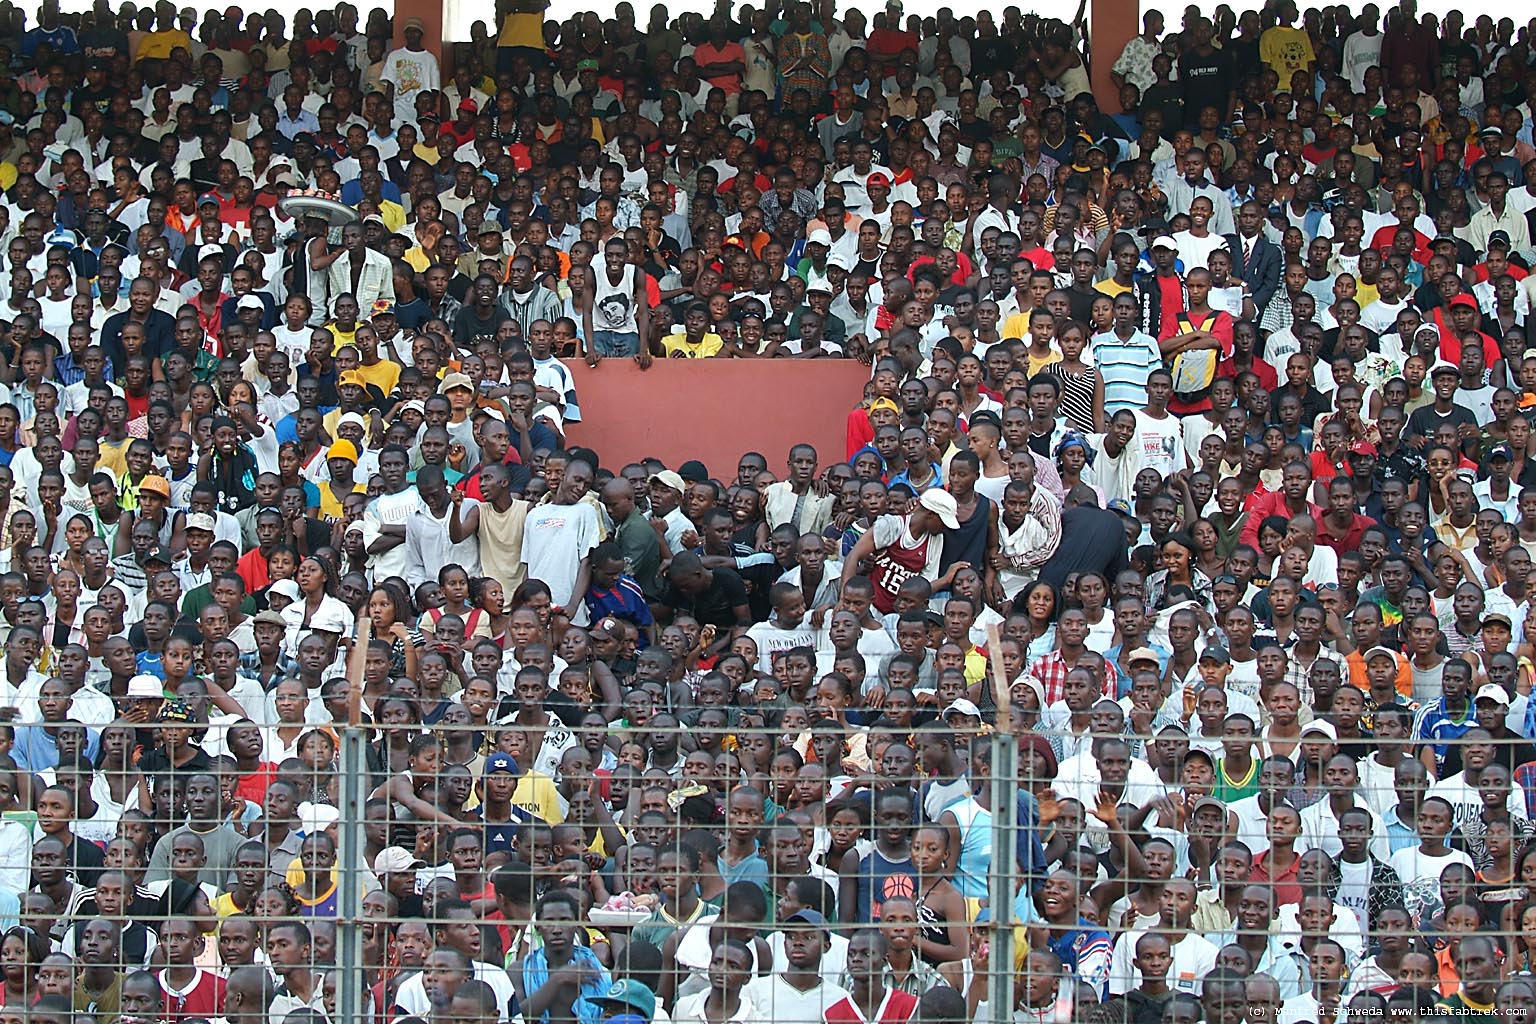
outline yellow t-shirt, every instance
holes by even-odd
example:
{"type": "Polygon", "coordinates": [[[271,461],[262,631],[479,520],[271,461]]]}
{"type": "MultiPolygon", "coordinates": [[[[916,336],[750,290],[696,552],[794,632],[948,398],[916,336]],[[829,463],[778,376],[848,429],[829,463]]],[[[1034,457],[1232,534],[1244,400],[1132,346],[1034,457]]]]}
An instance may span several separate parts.
{"type": "Polygon", "coordinates": [[[1288,90],[1293,72],[1306,69],[1316,59],[1309,35],[1301,29],[1276,26],[1265,31],[1260,38],[1260,57],[1279,77],[1281,90],[1288,90]]]}
{"type": "Polygon", "coordinates": [[[1060,361],[1062,357],[1060,353],[1053,350],[1042,357],[1037,357],[1026,349],[1026,354],[1028,365],[1028,373],[1031,377],[1052,363],[1060,361]]]}
{"type": "Polygon", "coordinates": [[[1099,282],[1094,285],[1095,290],[1112,298],[1113,298],[1123,293],[1133,291],[1132,286],[1122,286],[1112,278],[1109,278],[1099,282]]]}
{"type": "Polygon", "coordinates": [[[1029,338],[1028,325],[1030,310],[1009,315],[1003,321],[1000,331],[1000,337],[1005,339],[1010,338],[1018,338],[1022,340],[1029,338]]]}
{"type": "Polygon", "coordinates": [[[964,671],[967,682],[973,684],[982,681],[986,676],[988,664],[987,660],[974,646],[966,653],[964,671]]]}
{"type": "Polygon", "coordinates": [[[187,33],[178,29],[171,29],[147,33],[141,40],[134,60],[159,59],[168,59],[175,48],[180,47],[185,49],[190,55],[192,46],[190,38],[187,33]]]}
{"type": "Polygon", "coordinates": [[[661,342],[667,357],[702,358],[713,356],[720,352],[723,347],[723,340],[718,334],[710,333],[704,334],[697,345],[690,344],[684,332],[666,335],[661,342]]]}
{"type": "Polygon", "coordinates": [[[542,12],[514,12],[507,15],[502,24],[497,43],[498,48],[525,47],[543,49],[545,45],[543,30],[544,16],[542,12]]]}
{"type": "Polygon", "coordinates": [[[379,214],[386,227],[391,233],[398,232],[405,226],[405,213],[402,205],[393,201],[385,200],[379,204],[379,214]]]}
{"type": "Polygon", "coordinates": [[[384,395],[388,395],[392,393],[398,383],[402,367],[398,364],[382,358],[377,363],[371,366],[364,364],[360,364],[356,371],[368,384],[377,386],[384,395]]]}
{"type": "Polygon", "coordinates": [[[127,473],[126,456],[126,451],[133,438],[127,437],[120,441],[115,442],[103,437],[98,440],[100,454],[99,461],[99,468],[109,471],[115,476],[120,478],[127,473]]]}
{"type": "MultiPolygon", "coordinates": [[[[333,522],[341,520],[344,514],[341,501],[336,498],[330,482],[326,482],[319,488],[320,492],[319,518],[327,522],[333,522]]],[[[356,483],[353,493],[367,493],[367,488],[366,484],[356,483]]]]}
{"type": "Polygon", "coordinates": [[[220,919],[245,913],[234,902],[232,893],[221,893],[211,903],[212,908],[220,919]]]}
{"type": "Polygon", "coordinates": [[[267,53],[266,69],[272,73],[288,69],[290,65],[290,50],[288,44],[274,45],[270,43],[263,43],[261,48],[267,53]]]}
{"type": "Polygon", "coordinates": [[[431,260],[420,246],[415,246],[405,251],[402,258],[416,273],[424,273],[431,265],[431,260]]]}
{"type": "Polygon", "coordinates": [[[534,814],[550,825],[563,823],[563,815],[556,786],[550,777],[533,769],[520,777],[510,803],[534,814]]]}
{"type": "MultiPolygon", "coordinates": [[[[306,877],[300,858],[296,857],[291,860],[284,873],[284,882],[296,892],[303,883],[306,877]]],[[[327,890],[327,897],[340,882],[341,874],[339,866],[334,866],[331,873],[331,890],[327,890]]],[[[314,906],[319,903],[307,903],[300,898],[301,904],[314,906]]],[[[366,886],[359,890],[366,894],[366,886]]],[[[218,909],[217,900],[213,906],[218,909]]]]}
{"type": "Polygon", "coordinates": [[[333,347],[333,356],[342,346],[354,344],[357,324],[349,331],[342,331],[335,322],[326,325],[325,329],[330,332],[335,340],[333,347]]]}

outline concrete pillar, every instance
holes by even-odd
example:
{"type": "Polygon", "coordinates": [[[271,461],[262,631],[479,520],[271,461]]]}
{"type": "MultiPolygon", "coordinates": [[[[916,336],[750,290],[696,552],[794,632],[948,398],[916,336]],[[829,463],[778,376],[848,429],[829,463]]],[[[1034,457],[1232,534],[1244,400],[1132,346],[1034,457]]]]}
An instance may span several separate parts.
{"type": "Polygon", "coordinates": [[[412,17],[419,18],[423,24],[425,49],[437,57],[446,81],[447,69],[444,59],[444,0],[396,0],[393,21],[393,49],[405,46],[403,30],[405,24],[412,17]]]}
{"type": "Polygon", "coordinates": [[[1092,54],[1091,80],[1095,97],[1100,110],[1109,115],[1121,111],[1117,88],[1110,76],[1111,68],[1128,41],[1140,32],[1140,0],[1090,0],[1089,25],[1092,54]]]}

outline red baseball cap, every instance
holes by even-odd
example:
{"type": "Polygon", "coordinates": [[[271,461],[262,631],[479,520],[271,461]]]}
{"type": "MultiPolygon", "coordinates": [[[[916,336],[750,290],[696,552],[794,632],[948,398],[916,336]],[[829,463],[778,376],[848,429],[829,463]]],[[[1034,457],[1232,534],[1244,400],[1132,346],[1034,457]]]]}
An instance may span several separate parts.
{"type": "Polygon", "coordinates": [[[1474,297],[1466,293],[1461,293],[1454,296],[1449,300],[1448,305],[1452,307],[1461,306],[1477,309],[1478,305],[1474,297]]]}

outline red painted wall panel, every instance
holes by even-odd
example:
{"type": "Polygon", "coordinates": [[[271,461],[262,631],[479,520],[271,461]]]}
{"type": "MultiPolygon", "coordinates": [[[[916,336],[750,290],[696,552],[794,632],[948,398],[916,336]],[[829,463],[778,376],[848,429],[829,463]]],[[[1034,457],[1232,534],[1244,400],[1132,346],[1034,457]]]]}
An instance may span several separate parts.
{"type": "Polygon", "coordinates": [[[847,414],[861,399],[870,368],[855,361],[766,359],[657,360],[643,372],[632,360],[608,359],[591,369],[575,358],[567,363],[575,379],[583,420],[568,427],[568,443],[595,449],[605,467],[616,471],[624,464],[652,455],[674,468],[689,458],[701,460],[716,479],[733,479],[739,455],[750,450],[762,451],[774,473],[782,477],[790,445],[807,441],[816,447],[823,467],[843,460],[847,414]]]}

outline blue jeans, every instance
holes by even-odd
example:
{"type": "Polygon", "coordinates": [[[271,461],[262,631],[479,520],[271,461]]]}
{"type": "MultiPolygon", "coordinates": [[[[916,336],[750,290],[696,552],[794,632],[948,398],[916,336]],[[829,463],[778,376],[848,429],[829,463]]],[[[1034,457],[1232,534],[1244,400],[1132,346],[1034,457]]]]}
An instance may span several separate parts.
{"type": "Polygon", "coordinates": [[[631,357],[639,355],[639,333],[600,331],[594,330],[592,346],[598,355],[604,357],[631,357]]]}

